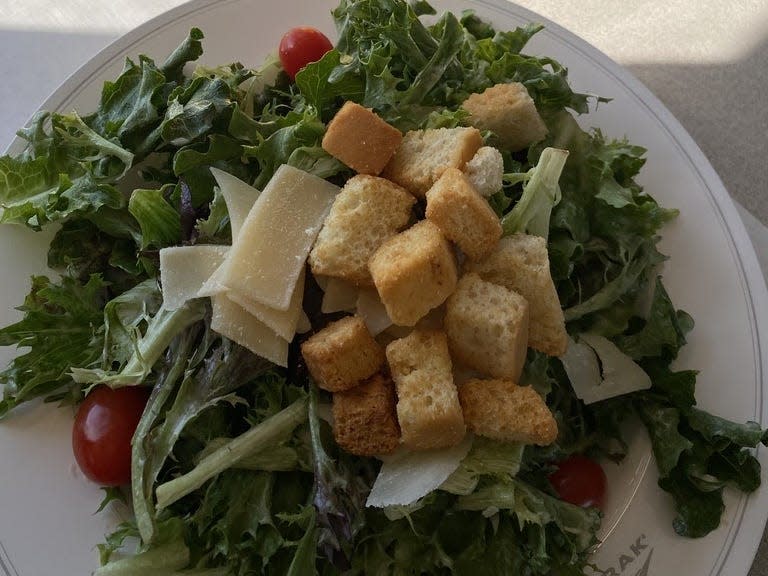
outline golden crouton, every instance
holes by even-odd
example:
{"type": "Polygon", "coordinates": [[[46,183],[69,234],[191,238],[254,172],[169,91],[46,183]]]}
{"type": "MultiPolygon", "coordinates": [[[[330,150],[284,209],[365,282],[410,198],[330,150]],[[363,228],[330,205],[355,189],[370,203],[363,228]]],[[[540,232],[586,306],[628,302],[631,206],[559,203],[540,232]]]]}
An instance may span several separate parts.
{"type": "Polygon", "coordinates": [[[466,268],[477,273],[487,281],[504,286],[519,293],[528,301],[530,309],[529,346],[552,356],[560,356],[566,352],[568,339],[564,318],[559,299],[550,272],[548,254],[546,242],[542,237],[522,234],[516,234],[501,239],[496,248],[488,257],[481,261],[467,263],[466,268]]]}
{"type": "Polygon", "coordinates": [[[372,111],[349,100],[342,107],[329,124],[322,141],[322,148],[330,154],[357,172],[363,174],[378,175],[390,160],[403,139],[401,132],[387,123],[372,111]]]}
{"type": "Polygon", "coordinates": [[[461,106],[470,114],[469,123],[482,130],[490,130],[497,135],[503,147],[513,151],[521,150],[543,139],[547,133],[547,129],[524,85],[520,83],[510,83],[506,84],[498,84],[487,89],[483,93],[470,95],[461,106]]]}
{"type": "Polygon", "coordinates": [[[431,186],[448,167],[462,169],[482,145],[482,138],[479,129],[468,127],[459,127],[412,131],[407,132],[393,157],[384,170],[383,176],[403,186],[418,198],[423,198],[431,186]]]}
{"type": "Polygon", "coordinates": [[[341,278],[358,285],[371,285],[372,281],[368,267],[368,261],[379,246],[407,225],[411,216],[411,208],[416,201],[412,195],[398,185],[377,176],[359,175],[350,179],[336,197],[309,257],[309,261],[313,274],[341,278]]]}
{"type": "Polygon", "coordinates": [[[391,238],[379,247],[369,262],[369,268],[376,288],[389,316],[396,325],[412,326],[432,309],[442,304],[453,291],[457,281],[457,271],[455,257],[451,247],[437,226],[428,220],[424,220],[391,238]]]}
{"type": "Polygon", "coordinates": [[[309,371],[319,387],[328,391],[335,392],[349,389],[379,371],[385,360],[384,352],[380,345],[375,341],[367,329],[363,320],[356,316],[348,316],[330,324],[304,342],[301,347],[302,355],[309,371]]]}
{"type": "Polygon", "coordinates": [[[448,168],[435,183],[426,194],[427,203],[426,218],[436,224],[447,238],[455,243],[470,259],[480,259],[492,251],[501,237],[502,229],[499,219],[488,203],[474,188],[466,176],[457,168],[448,168]]]}
{"type": "Polygon", "coordinates": [[[542,445],[552,444],[556,440],[558,433],[557,423],[542,397],[531,386],[517,386],[512,380],[485,380],[473,379],[459,386],[459,396],[466,424],[469,429],[476,434],[503,441],[542,445]]]}
{"type": "Polygon", "coordinates": [[[482,280],[477,274],[469,273],[461,278],[454,293],[447,300],[444,324],[453,358],[466,366],[493,377],[518,380],[525,362],[528,342],[529,308],[525,298],[507,288],[482,280]]]}
{"type": "Polygon", "coordinates": [[[400,432],[396,416],[396,400],[394,384],[390,378],[378,373],[354,388],[333,394],[333,412],[334,420],[333,427],[334,437],[338,445],[347,452],[361,456],[371,456],[389,453],[399,446],[400,432]]]}
{"type": "Polygon", "coordinates": [[[397,413],[402,433],[402,443],[414,451],[455,445],[461,441],[466,431],[455,385],[453,381],[451,361],[449,354],[446,336],[442,332],[416,329],[410,335],[390,343],[386,349],[388,363],[397,388],[397,413]]]}

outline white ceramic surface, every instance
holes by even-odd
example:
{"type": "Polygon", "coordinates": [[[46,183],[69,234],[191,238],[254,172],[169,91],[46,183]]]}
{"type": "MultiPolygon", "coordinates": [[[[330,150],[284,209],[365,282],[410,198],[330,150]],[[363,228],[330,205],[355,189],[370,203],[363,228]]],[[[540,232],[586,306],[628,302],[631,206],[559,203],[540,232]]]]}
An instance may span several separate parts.
{"type": "MultiPolygon", "coordinates": [[[[552,23],[527,47],[529,52],[554,56],[570,68],[573,87],[614,98],[581,121],[587,126],[599,126],[609,137],[625,137],[650,149],[641,182],[665,206],[681,208],[681,217],[665,231],[662,249],[672,257],[663,273],[674,303],[692,314],[698,323],[679,361],[679,367],[700,369],[698,404],[723,416],[768,422],[768,408],[763,397],[763,381],[768,365],[765,343],[768,326],[768,295],[752,248],[730,199],[699,149],[659,101],[632,77],[593,48],[552,23]]],[[[0,425],[0,574],[32,576],[55,573],[67,576],[88,573],[96,564],[95,546],[124,510],[93,515],[102,494],[76,471],[69,448],[71,411],[42,406],[22,409],[0,425]]],[[[631,439],[635,449],[629,462],[608,472],[612,479],[605,525],[606,538],[595,559],[605,574],[746,575],[764,527],[768,492],[765,488],[748,498],[729,493],[723,526],[703,540],[690,541],[675,536],[670,525],[673,515],[670,499],[656,487],[656,474],[645,436],[639,432],[631,439]]],[[[298,23],[311,23],[332,35],[331,3],[288,0],[272,5],[268,15],[258,0],[201,0],[185,4],[126,35],[85,65],[47,101],[45,108],[89,110],[97,101],[102,81],[119,73],[124,57],[146,53],[160,60],[182,39],[191,26],[199,26],[206,32],[204,63],[215,64],[236,60],[255,67],[277,43],[282,31],[298,23]]],[[[44,243],[39,235],[13,228],[0,228],[0,322],[7,323],[17,316],[10,308],[22,303],[30,273],[44,271],[44,243]]],[[[505,29],[535,18],[530,12],[501,0],[472,2],[478,13],[505,29]]],[[[468,2],[453,0],[439,3],[439,9],[464,10],[468,2]]],[[[1,349],[0,362],[8,359],[11,351],[1,349]]],[[[757,453],[765,465],[765,449],[757,453]]]]}

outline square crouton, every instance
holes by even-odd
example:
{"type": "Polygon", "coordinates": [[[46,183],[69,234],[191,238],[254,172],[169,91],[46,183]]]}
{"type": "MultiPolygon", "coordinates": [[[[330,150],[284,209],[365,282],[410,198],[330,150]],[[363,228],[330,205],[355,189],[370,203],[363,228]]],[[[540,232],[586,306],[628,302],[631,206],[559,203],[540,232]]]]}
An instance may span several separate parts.
{"type": "Polygon", "coordinates": [[[496,134],[503,147],[511,151],[521,150],[543,139],[547,133],[547,129],[524,85],[520,83],[496,84],[479,94],[471,94],[461,106],[470,114],[469,123],[481,130],[489,130],[496,134]]]}
{"type": "Polygon", "coordinates": [[[447,300],[444,324],[453,358],[468,367],[490,376],[518,381],[526,359],[528,342],[529,308],[525,298],[509,289],[483,280],[476,274],[470,273],[461,278],[454,293],[447,300]]]}
{"type": "Polygon", "coordinates": [[[531,386],[519,386],[510,380],[485,380],[473,379],[459,386],[459,396],[466,424],[469,429],[476,434],[502,441],[515,442],[545,446],[551,444],[556,440],[558,433],[557,423],[542,397],[531,386]]]}
{"type": "Polygon", "coordinates": [[[348,316],[330,324],[306,340],[301,347],[302,355],[312,376],[320,388],[333,392],[349,389],[378,372],[385,360],[384,350],[372,337],[361,318],[354,316],[348,316]]]}
{"type": "Polygon", "coordinates": [[[482,138],[479,130],[471,127],[458,127],[411,131],[406,133],[394,156],[384,170],[382,175],[404,187],[418,198],[423,199],[431,186],[448,167],[462,169],[482,145],[482,138]]]}
{"type": "Polygon", "coordinates": [[[568,341],[564,318],[557,292],[550,273],[547,245],[543,237],[521,234],[516,234],[501,239],[496,248],[489,256],[481,261],[467,263],[466,269],[475,272],[487,281],[504,286],[519,293],[528,301],[530,309],[529,346],[551,356],[560,356],[565,353],[568,341]]]}
{"type": "Polygon", "coordinates": [[[333,394],[333,412],[334,420],[333,427],[334,437],[338,445],[347,452],[361,456],[372,456],[389,453],[395,450],[400,442],[400,431],[397,420],[395,387],[391,378],[378,373],[354,388],[333,394]]]}
{"type": "Polygon", "coordinates": [[[395,324],[403,326],[413,326],[432,309],[442,304],[453,291],[457,281],[457,269],[455,256],[451,247],[437,226],[428,220],[423,220],[388,240],[380,246],[369,262],[369,268],[376,288],[389,316],[395,324]]]}
{"type": "Polygon", "coordinates": [[[501,237],[502,228],[498,217],[488,203],[474,188],[466,176],[458,169],[448,168],[435,183],[426,194],[426,218],[435,223],[447,238],[455,243],[469,258],[477,260],[485,256],[493,250],[501,237]]]}
{"type": "Polygon", "coordinates": [[[391,159],[401,142],[402,136],[400,131],[387,123],[372,111],[354,102],[348,101],[342,107],[328,125],[321,145],[324,150],[360,174],[378,175],[391,159]]]}
{"type": "Polygon", "coordinates": [[[461,441],[466,432],[456,387],[453,381],[451,361],[445,334],[437,331],[415,329],[409,336],[391,342],[386,349],[386,354],[392,376],[397,386],[397,413],[402,433],[402,444],[415,451],[455,445],[461,441]]]}
{"type": "Polygon", "coordinates": [[[336,197],[309,257],[309,262],[313,273],[341,278],[357,285],[373,285],[367,263],[373,254],[383,242],[396,234],[408,224],[415,198],[403,188],[385,179],[367,175],[359,175],[350,179],[336,197]]]}

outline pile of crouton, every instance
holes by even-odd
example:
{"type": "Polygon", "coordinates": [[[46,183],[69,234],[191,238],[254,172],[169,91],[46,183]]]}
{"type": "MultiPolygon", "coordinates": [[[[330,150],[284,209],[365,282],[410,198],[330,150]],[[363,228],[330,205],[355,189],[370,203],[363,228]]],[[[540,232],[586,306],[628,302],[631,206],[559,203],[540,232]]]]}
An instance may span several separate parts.
{"type": "Polygon", "coordinates": [[[369,109],[348,101],[330,123],[321,146],[356,172],[338,194],[308,259],[313,275],[341,279],[358,287],[375,289],[395,329],[373,336],[360,316],[351,314],[329,325],[302,343],[302,355],[317,385],[333,394],[334,435],[338,444],[349,453],[368,456],[387,454],[402,445],[411,450],[426,450],[457,445],[468,431],[497,440],[545,445],[556,441],[557,425],[544,400],[533,388],[518,385],[529,347],[557,357],[565,352],[567,340],[563,315],[550,272],[545,239],[520,233],[502,238],[501,222],[485,198],[502,188],[503,159],[496,149],[484,146],[480,130],[489,130],[510,150],[522,149],[546,136],[546,128],[526,90],[521,84],[501,84],[468,98],[463,106],[469,113],[469,127],[412,131],[403,135],[369,109]],[[425,205],[425,218],[418,221],[412,208],[418,203],[425,205]]]}

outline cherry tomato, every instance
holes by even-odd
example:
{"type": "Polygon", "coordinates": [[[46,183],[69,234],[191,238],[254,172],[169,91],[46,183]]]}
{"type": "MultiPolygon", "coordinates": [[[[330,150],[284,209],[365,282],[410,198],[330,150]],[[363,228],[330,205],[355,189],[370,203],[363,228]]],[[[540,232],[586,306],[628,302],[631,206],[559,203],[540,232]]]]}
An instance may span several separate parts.
{"type": "Polygon", "coordinates": [[[279,57],[284,69],[291,79],[294,79],[297,73],[308,64],[319,60],[333,47],[329,39],[321,32],[314,28],[306,26],[291,28],[282,38],[279,47],[279,57]]]}
{"type": "Polygon", "coordinates": [[[606,476],[601,466],[593,460],[583,455],[572,455],[557,464],[557,470],[549,476],[549,481],[562,500],[583,507],[592,507],[603,508],[606,489],[606,476]]]}
{"type": "Polygon", "coordinates": [[[78,408],[75,418],[72,437],[74,455],[79,467],[90,480],[105,486],[119,486],[131,481],[131,441],[150,394],[150,389],[142,386],[130,386],[113,390],[107,386],[99,386],[92,391],[78,408]]]}

